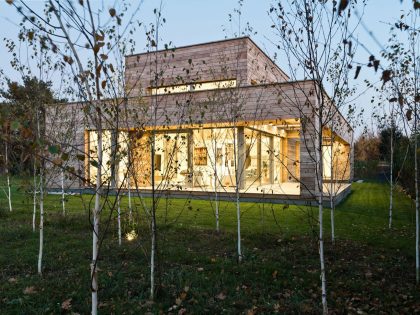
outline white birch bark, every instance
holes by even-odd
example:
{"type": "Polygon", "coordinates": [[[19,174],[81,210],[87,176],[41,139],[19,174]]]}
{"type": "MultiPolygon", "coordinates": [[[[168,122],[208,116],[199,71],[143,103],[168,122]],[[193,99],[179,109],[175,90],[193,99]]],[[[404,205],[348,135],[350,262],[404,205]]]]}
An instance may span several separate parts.
{"type": "Polygon", "coordinates": [[[155,267],[156,245],[156,208],[155,197],[156,199],[155,192],[155,170],[154,172],[155,166],[154,160],[155,152],[155,135],[153,129],[152,133],[151,146],[151,173],[152,195],[151,221],[151,246],[150,269],[150,299],[152,300],[154,299],[155,285],[155,267]]]}
{"type": "MultiPolygon", "coordinates": [[[[44,239],[44,195],[43,186],[44,164],[41,157],[40,169],[39,178],[39,208],[40,212],[39,231],[39,244],[38,265],[38,274],[42,274],[43,247],[44,239]]],[[[41,137],[40,122],[39,113],[37,109],[37,127],[38,139],[42,138],[41,137]]]]}
{"type": "Polygon", "coordinates": [[[332,118],[331,129],[331,161],[330,170],[331,174],[330,183],[330,210],[331,232],[331,236],[332,244],[336,243],[335,242],[335,223],[334,219],[335,203],[334,204],[335,191],[336,187],[334,187],[334,139],[333,135],[334,129],[334,122],[332,118]]]}
{"type": "Polygon", "coordinates": [[[393,176],[393,168],[394,148],[394,123],[393,110],[391,113],[391,122],[390,143],[390,171],[390,192],[389,213],[389,229],[393,228],[392,227],[393,207],[393,191],[394,187],[393,176]]]}
{"type": "MultiPolygon", "coordinates": [[[[219,208],[218,191],[218,187],[217,189],[218,183],[217,163],[217,139],[214,138],[214,183],[215,203],[215,211],[216,227],[216,231],[218,232],[220,231],[219,222],[219,208]]],[[[211,130],[211,131],[213,135],[213,130],[211,130]]]]}
{"type": "MultiPolygon", "coordinates": [[[[129,169],[131,164],[130,159],[130,157],[128,158],[129,164],[127,172],[127,181],[128,195],[128,199],[129,217],[129,223],[133,222],[132,221],[132,206],[131,189],[131,174],[130,169],[129,169]]],[[[130,153],[127,154],[130,156],[130,153]]],[[[129,148],[128,152],[130,150],[129,148]]]]}
{"type": "Polygon", "coordinates": [[[237,128],[235,127],[233,131],[234,148],[234,152],[235,178],[235,184],[236,204],[237,226],[237,246],[238,262],[241,263],[243,259],[241,239],[241,218],[240,197],[240,193],[239,189],[241,172],[243,172],[239,170],[238,163],[239,154],[237,147],[238,143],[237,138],[237,128]]]}
{"type": "MultiPolygon", "coordinates": [[[[101,195],[102,173],[102,132],[101,123],[97,123],[99,127],[97,131],[98,133],[97,140],[98,138],[97,148],[98,164],[96,182],[95,202],[94,206],[93,215],[93,222],[92,245],[92,252],[91,275],[92,307],[91,311],[92,315],[97,315],[98,301],[98,268],[97,263],[99,247],[99,222],[101,202],[100,199],[101,195]]],[[[97,120],[101,121],[100,115],[97,120]]]]}
{"type": "Polygon", "coordinates": [[[43,181],[43,168],[41,165],[40,169],[39,190],[39,209],[40,213],[39,230],[39,244],[38,265],[38,274],[42,275],[42,266],[43,254],[44,232],[44,202],[43,181]]]}
{"type": "Polygon", "coordinates": [[[37,192],[37,188],[36,169],[36,160],[34,160],[34,166],[33,185],[33,216],[32,220],[33,232],[35,232],[36,226],[36,204],[37,192]]]}
{"type": "Polygon", "coordinates": [[[62,209],[62,215],[65,216],[66,214],[65,201],[65,197],[64,180],[64,171],[65,170],[61,169],[61,193],[62,209]]]}
{"type": "Polygon", "coordinates": [[[121,226],[121,211],[120,202],[121,198],[119,193],[118,192],[117,201],[117,212],[118,230],[118,242],[121,247],[122,239],[122,238],[121,233],[122,235],[121,226]]]}
{"type": "Polygon", "coordinates": [[[417,121],[417,102],[415,102],[414,109],[414,138],[415,146],[414,150],[415,166],[415,202],[416,224],[416,239],[415,243],[416,251],[416,282],[418,285],[420,278],[420,271],[419,266],[420,268],[419,253],[419,208],[418,175],[418,162],[417,160],[418,156],[417,152],[418,148],[417,121]]]}
{"type": "MultiPolygon", "coordinates": [[[[323,311],[323,315],[328,315],[327,297],[326,284],[326,277],[325,264],[324,251],[323,228],[323,183],[324,185],[323,176],[323,155],[322,144],[323,138],[322,134],[323,128],[322,129],[323,115],[323,107],[322,100],[318,100],[319,107],[318,120],[317,141],[317,156],[316,154],[318,169],[318,187],[319,193],[318,199],[319,221],[319,254],[320,260],[321,282],[322,303],[323,311]]],[[[322,91],[317,92],[322,94],[322,91]]]]}
{"type": "Polygon", "coordinates": [[[8,201],[9,209],[10,213],[12,210],[11,191],[10,177],[9,173],[8,156],[8,143],[6,140],[5,145],[5,169],[7,180],[7,187],[8,191],[7,195],[8,201]]]}

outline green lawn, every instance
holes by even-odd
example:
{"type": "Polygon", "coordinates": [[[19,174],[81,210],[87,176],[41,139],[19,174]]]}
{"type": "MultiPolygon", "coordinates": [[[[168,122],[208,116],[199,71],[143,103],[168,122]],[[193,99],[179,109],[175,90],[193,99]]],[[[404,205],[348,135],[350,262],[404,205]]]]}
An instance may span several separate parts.
{"type": "MultiPolygon", "coordinates": [[[[196,314],[233,314],[320,313],[319,266],[316,233],[317,208],[250,203],[242,203],[242,234],[245,258],[242,264],[236,262],[236,209],[234,203],[224,202],[220,205],[220,233],[215,232],[213,205],[207,201],[162,198],[159,202],[158,218],[159,274],[159,292],[155,302],[148,301],[149,277],[148,261],[149,247],[149,233],[148,220],[140,200],[136,198],[135,225],[127,223],[127,199],[122,200],[124,234],[135,229],[140,237],[133,241],[124,240],[122,246],[118,246],[115,212],[103,211],[101,222],[101,236],[105,236],[100,252],[99,295],[101,314],[143,314],[147,313],[196,314]]],[[[404,195],[396,193],[393,230],[388,230],[388,187],[379,183],[355,183],[352,187],[353,193],[335,210],[337,244],[330,243],[330,209],[325,209],[325,223],[328,294],[330,310],[336,313],[404,313],[411,314],[420,310],[419,287],[415,287],[414,256],[414,204],[404,195]]],[[[9,213],[4,193],[0,197],[0,314],[50,314],[71,313],[88,314],[90,309],[90,289],[89,266],[91,255],[91,237],[88,209],[92,196],[71,196],[66,204],[68,213],[65,218],[61,214],[60,196],[51,195],[46,198],[44,272],[42,278],[37,275],[38,232],[32,232],[32,198],[14,184],[14,211],[9,213]]]]}

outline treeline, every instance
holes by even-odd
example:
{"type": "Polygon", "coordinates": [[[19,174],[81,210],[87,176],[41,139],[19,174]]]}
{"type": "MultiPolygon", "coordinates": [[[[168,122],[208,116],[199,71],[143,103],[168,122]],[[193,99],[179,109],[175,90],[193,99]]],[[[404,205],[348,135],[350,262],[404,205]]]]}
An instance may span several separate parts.
{"type": "Polygon", "coordinates": [[[415,192],[415,179],[414,146],[415,137],[409,137],[403,134],[401,130],[397,128],[393,129],[389,127],[379,131],[377,134],[371,133],[366,133],[360,136],[357,140],[354,147],[354,159],[355,163],[354,168],[355,179],[371,179],[388,181],[390,177],[391,161],[391,156],[393,156],[393,178],[394,182],[403,188],[408,194],[414,198],[415,192]],[[391,136],[393,136],[393,153],[391,149],[391,136]]]}

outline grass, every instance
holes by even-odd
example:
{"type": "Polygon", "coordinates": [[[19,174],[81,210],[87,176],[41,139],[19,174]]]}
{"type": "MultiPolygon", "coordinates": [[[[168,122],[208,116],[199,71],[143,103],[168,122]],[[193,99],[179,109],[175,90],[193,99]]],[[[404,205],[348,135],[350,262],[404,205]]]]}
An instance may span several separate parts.
{"type": "MultiPolygon", "coordinates": [[[[118,247],[115,212],[103,211],[101,225],[101,234],[104,238],[100,253],[99,296],[101,314],[227,314],[320,313],[319,265],[316,235],[317,208],[249,203],[242,203],[242,235],[245,259],[241,265],[236,262],[236,211],[234,203],[222,202],[220,209],[221,232],[216,234],[212,204],[208,201],[161,198],[158,211],[159,288],[155,302],[149,301],[149,229],[146,216],[137,199],[136,225],[128,225],[126,210],[123,214],[123,228],[125,233],[135,229],[139,236],[135,241],[124,240],[122,246],[118,247]],[[110,216],[108,232],[104,232],[108,222],[110,216]]],[[[335,211],[337,241],[333,246],[330,241],[330,209],[325,209],[325,223],[328,294],[329,307],[332,313],[400,314],[420,312],[419,288],[415,286],[414,247],[414,210],[412,202],[402,193],[396,193],[393,228],[388,230],[388,189],[383,183],[353,183],[353,192],[335,211]]],[[[68,212],[64,218],[61,214],[60,196],[50,195],[46,198],[45,247],[43,275],[39,277],[36,272],[38,245],[38,233],[32,231],[32,199],[14,185],[13,212],[9,212],[4,194],[0,196],[0,314],[88,314],[90,310],[90,288],[89,265],[91,257],[91,234],[87,207],[92,196],[70,196],[66,204],[68,212]]],[[[122,209],[127,210],[127,200],[123,199],[122,209]]]]}

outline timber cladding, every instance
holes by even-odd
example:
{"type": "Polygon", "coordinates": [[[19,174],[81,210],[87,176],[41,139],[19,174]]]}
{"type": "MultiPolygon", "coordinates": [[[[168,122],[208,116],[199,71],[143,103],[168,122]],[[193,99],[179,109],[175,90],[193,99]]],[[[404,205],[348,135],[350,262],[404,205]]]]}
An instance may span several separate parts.
{"type": "Polygon", "coordinates": [[[253,84],[283,82],[288,79],[287,75],[248,37],[226,40],[210,43],[189,46],[155,52],[126,56],[126,70],[125,77],[128,94],[132,97],[149,94],[147,89],[153,86],[166,86],[194,82],[204,82],[231,79],[236,79],[239,86],[245,86],[253,84]],[[157,79],[155,73],[159,73],[157,79]]]}
{"type": "MultiPolygon", "coordinates": [[[[72,154],[66,165],[80,174],[80,178],[69,176],[65,178],[67,187],[80,188],[86,186],[82,179],[88,177],[86,163],[80,156],[90,155],[90,145],[86,130],[95,130],[95,109],[100,108],[103,114],[103,129],[138,130],[186,130],[194,128],[209,127],[269,125],[275,126],[286,120],[295,121],[298,126],[294,140],[290,142],[288,155],[293,157],[287,165],[301,184],[300,197],[307,201],[317,194],[316,167],[316,153],[317,141],[320,130],[318,119],[319,102],[317,98],[317,85],[312,81],[290,81],[286,74],[251,40],[246,37],[236,39],[189,46],[142,54],[127,56],[125,75],[127,97],[96,101],[91,104],[80,102],[52,105],[47,108],[46,118],[47,130],[53,130],[50,135],[51,140],[73,149],[72,154]],[[212,82],[221,80],[237,80],[234,87],[156,95],[150,95],[153,88],[202,82],[212,82]]],[[[332,123],[324,123],[323,137],[333,133],[335,141],[347,145],[342,159],[347,158],[348,162],[344,161],[346,176],[352,178],[353,164],[353,130],[332,102],[327,101],[325,107],[333,115],[332,123]]],[[[52,176],[48,187],[59,187],[58,176],[52,176]]],[[[53,174],[59,174],[58,168],[51,167],[49,171],[53,174]]]]}

